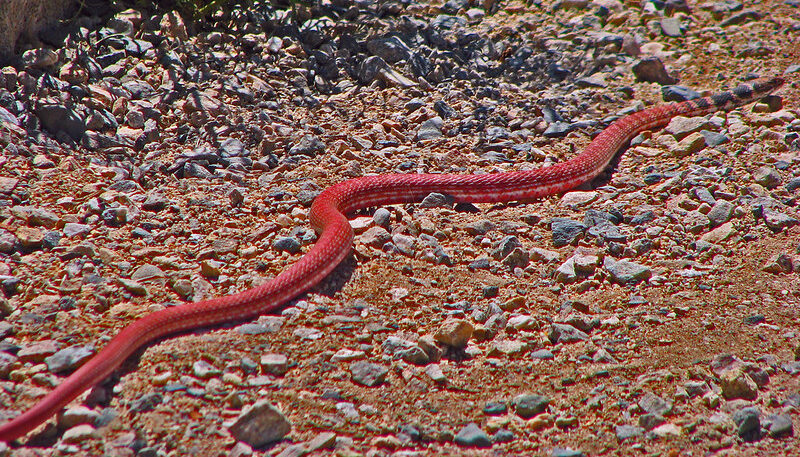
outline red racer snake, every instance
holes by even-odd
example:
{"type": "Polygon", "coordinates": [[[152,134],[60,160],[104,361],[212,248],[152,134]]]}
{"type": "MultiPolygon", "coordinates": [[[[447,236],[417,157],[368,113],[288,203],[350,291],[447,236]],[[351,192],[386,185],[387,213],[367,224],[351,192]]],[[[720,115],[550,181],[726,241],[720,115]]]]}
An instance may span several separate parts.
{"type": "Polygon", "coordinates": [[[362,208],[420,201],[431,192],[447,194],[457,202],[505,202],[534,199],[566,191],[591,180],[603,171],[619,150],[641,131],[665,125],[675,116],[698,116],[747,104],[764,96],[781,86],[785,82],[779,76],[754,80],[726,92],[699,99],[657,106],[629,115],[614,122],[593,139],[582,153],[565,162],[536,170],[476,175],[434,174],[387,174],[347,180],[325,190],[314,200],[309,214],[310,222],[320,235],[318,241],[302,258],[273,279],[258,287],[235,294],[164,309],[145,316],[128,325],[97,354],[31,408],[0,427],[0,441],[8,442],[24,435],[44,422],[84,391],[106,378],[128,357],[140,347],[167,335],[195,328],[248,319],[278,310],[284,304],[315,286],[352,251],[353,231],[345,215],[362,208]]]}

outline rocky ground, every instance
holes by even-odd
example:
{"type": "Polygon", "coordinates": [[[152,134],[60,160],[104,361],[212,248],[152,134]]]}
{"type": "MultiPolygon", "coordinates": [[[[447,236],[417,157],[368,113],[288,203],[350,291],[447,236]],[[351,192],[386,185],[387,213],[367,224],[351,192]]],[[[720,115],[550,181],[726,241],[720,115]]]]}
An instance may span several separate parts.
{"type": "Polygon", "coordinates": [[[665,129],[640,135],[607,173],[580,190],[530,203],[453,205],[433,194],[422,205],[397,205],[354,215],[355,253],[316,291],[294,302],[279,314],[171,338],[150,346],[43,428],[0,450],[0,455],[215,456],[298,455],[797,455],[800,400],[800,233],[798,203],[800,184],[800,2],[786,1],[622,2],[617,0],[396,2],[336,0],[313,5],[258,2],[195,21],[158,8],[94,10],[48,32],[0,72],[0,302],[0,419],[25,410],[128,323],[152,310],[247,289],[282,271],[306,251],[316,238],[306,219],[310,202],[323,188],[349,178],[391,172],[481,173],[530,169],[569,159],[612,119],[639,108],[732,87],[757,76],[783,74],[788,82],[773,98],[731,112],[674,121],[665,129]]]}

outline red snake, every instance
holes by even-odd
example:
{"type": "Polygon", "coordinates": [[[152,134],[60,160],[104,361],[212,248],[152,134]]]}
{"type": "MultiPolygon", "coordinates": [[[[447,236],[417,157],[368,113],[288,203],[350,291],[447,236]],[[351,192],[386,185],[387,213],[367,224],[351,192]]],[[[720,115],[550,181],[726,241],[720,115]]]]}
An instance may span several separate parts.
{"type": "Polygon", "coordinates": [[[325,190],[314,200],[309,214],[310,222],[320,235],[318,241],[303,257],[273,279],[258,287],[235,294],[164,309],[145,316],[128,325],[97,354],[31,408],[0,427],[0,441],[10,441],[24,435],[52,416],[81,393],[106,378],[128,357],[140,347],[167,335],[196,328],[249,319],[261,314],[273,312],[289,301],[314,287],[350,253],[353,240],[353,231],[345,215],[362,208],[420,201],[431,192],[447,194],[457,202],[504,202],[534,199],[566,191],[591,180],[603,171],[619,150],[641,131],[665,125],[675,116],[697,116],[741,106],[765,96],[785,83],[781,77],[768,77],[754,80],[726,92],[703,98],[653,107],[627,116],[614,122],[601,132],[580,154],[565,162],[537,170],[475,175],[435,174],[388,174],[347,180],[325,190]]]}

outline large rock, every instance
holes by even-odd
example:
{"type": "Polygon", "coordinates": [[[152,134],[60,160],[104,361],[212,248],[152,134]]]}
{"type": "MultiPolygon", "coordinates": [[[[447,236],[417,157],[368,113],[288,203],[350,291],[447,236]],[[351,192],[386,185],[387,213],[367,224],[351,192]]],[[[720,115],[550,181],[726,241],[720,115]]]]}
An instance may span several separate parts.
{"type": "Polygon", "coordinates": [[[34,37],[41,30],[63,18],[72,10],[76,2],[72,0],[2,0],[0,4],[0,62],[11,56],[14,52],[17,41],[21,36],[34,37]]]}

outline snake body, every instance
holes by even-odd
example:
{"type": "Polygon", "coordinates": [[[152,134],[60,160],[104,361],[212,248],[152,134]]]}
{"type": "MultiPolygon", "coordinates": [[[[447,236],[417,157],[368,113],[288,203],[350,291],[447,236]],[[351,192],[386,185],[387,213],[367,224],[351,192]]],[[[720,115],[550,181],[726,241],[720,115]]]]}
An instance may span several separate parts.
{"type": "Polygon", "coordinates": [[[447,194],[457,202],[505,202],[534,199],[566,191],[591,180],[604,170],[615,155],[635,136],[642,131],[665,125],[675,116],[698,116],[743,105],[763,97],[783,84],[783,78],[769,77],[755,80],[709,97],[656,106],[627,116],[615,121],[594,138],[582,153],[565,162],[537,170],[475,175],[437,174],[387,174],[347,180],[328,188],[315,199],[309,213],[310,222],[320,235],[316,244],[299,260],[273,279],[258,287],[235,294],[169,308],[146,315],[127,326],[98,353],[27,411],[0,426],[0,441],[11,441],[26,434],[44,422],[84,391],[106,378],[137,349],[167,335],[196,328],[249,319],[261,314],[274,312],[289,301],[312,288],[334,269],[351,251],[353,239],[353,231],[345,215],[359,209],[377,206],[420,201],[432,191],[447,194]]]}

